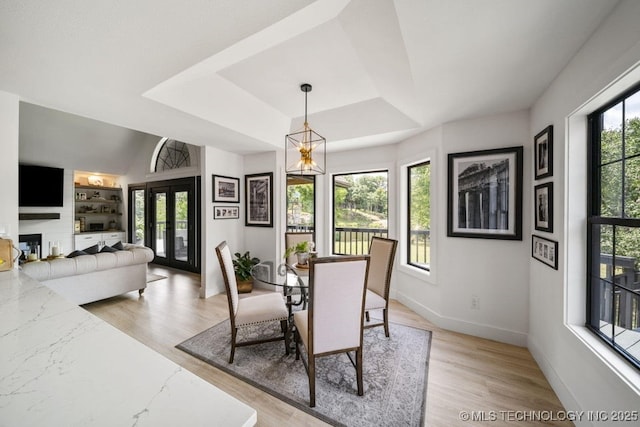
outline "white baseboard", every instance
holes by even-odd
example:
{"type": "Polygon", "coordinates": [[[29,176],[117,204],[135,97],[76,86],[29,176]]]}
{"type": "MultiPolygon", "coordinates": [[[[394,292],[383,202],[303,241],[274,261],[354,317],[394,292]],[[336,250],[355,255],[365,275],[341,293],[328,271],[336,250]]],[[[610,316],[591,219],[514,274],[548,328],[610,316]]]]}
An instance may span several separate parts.
{"type": "MultiPolygon", "coordinates": [[[[542,372],[564,407],[566,411],[580,412],[582,409],[568,387],[567,387],[533,339],[530,336],[527,343],[527,348],[532,355],[542,372]]],[[[574,425],[580,427],[582,426],[587,427],[593,426],[593,423],[585,419],[577,419],[573,421],[574,425]]]]}
{"type": "Polygon", "coordinates": [[[423,305],[408,297],[401,292],[396,293],[397,300],[434,324],[439,327],[448,330],[497,341],[515,345],[523,347],[527,347],[527,334],[522,332],[508,330],[489,325],[475,323],[460,319],[444,316],[423,305]]]}

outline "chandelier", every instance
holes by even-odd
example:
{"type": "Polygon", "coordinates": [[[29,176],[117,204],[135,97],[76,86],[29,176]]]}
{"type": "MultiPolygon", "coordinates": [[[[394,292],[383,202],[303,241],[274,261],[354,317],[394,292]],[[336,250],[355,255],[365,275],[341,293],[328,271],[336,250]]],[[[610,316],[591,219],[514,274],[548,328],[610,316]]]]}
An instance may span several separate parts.
{"type": "Polygon", "coordinates": [[[305,94],[305,109],[303,129],[297,132],[289,134],[285,136],[285,162],[287,174],[304,175],[319,175],[325,173],[326,159],[326,139],[310,128],[307,119],[307,94],[312,90],[312,86],[308,83],[304,83],[299,87],[305,94]]]}

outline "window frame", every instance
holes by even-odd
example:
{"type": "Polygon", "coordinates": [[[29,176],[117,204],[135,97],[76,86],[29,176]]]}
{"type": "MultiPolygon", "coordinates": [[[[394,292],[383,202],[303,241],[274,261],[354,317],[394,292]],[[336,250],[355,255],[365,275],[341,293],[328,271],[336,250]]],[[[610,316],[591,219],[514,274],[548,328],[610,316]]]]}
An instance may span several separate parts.
{"type": "MultiPolygon", "coordinates": [[[[600,313],[602,305],[601,293],[604,292],[599,271],[601,263],[600,233],[599,228],[603,226],[640,228],[640,218],[633,218],[625,217],[624,202],[626,195],[622,192],[622,208],[620,217],[602,216],[601,208],[602,203],[601,140],[603,128],[603,117],[605,113],[618,104],[622,103],[622,149],[620,161],[622,170],[621,179],[621,188],[625,189],[625,167],[628,160],[640,157],[640,152],[628,157],[625,152],[626,110],[624,101],[640,92],[640,84],[636,84],[597,109],[587,116],[588,129],[587,138],[588,147],[587,154],[587,199],[588,203],[587,222],[586,289],[586,317],[585,326],[609,347],[636,368],[640,371],[640,361],[616,343],[615,333],[610,337],[591,323],[600,322],[600,313]]],[[[620,288],[632,293],[640,294],[618,283],[610,281],[613,295],[615,289],[620,288]]],[[[616,256],[615,251],[616,234],[614,228],[612,240],[613,248],[611,256],[614,264],[616,256]]],[[[621,327],[616,326],[616,319],[611,319],[612,332],[621,327]]],[[[616,299],[612,297],[612,316],[615,309],[616,299]]]]}
{"type": "MultiPolygon", "coordinates": [[[[412,211],[411,207],[412,203],[411,198],[412,189],[411,182],[411,172],[413,168],[420,167],[428,165],[429,167],[430,183],[432,174],[431,159],[426,159],[405,166],[406,172],[406,214],[407,212],[406,221],[406,249],[405,262],[407,266],[416,268],[422,271],[429,272],[431,271],[431,255],[426,267],[411,261],[411,213],[412,211]]],[[[430,241],[431,228],[430,226],[429,231],[429,239],[430,241]]]]}
{"type": "MultiPolygon", "coordinates": [[[[376,168],[368,170],[370,169],[356,171],[335,173],[331,175],[331,188],[329,193],[331,200],[331,229],[330,234],[331,238],[330,245],[331,255],[348,255],[336,251],[335,239],[336,231],[336,215],[335,192],[335,187],[336,177],[352,175],[359,175],[381,173],[385,173],[387,182],[387,190],[386,194],[387,198],[387,224],[386,233],[381,236],[384,237],[390,237],[389,220],[390,215],[389,196],[389,183],[391,172],[389,168],[376,168]]],[[[367,250],[362,253],[367,254],[369,249],[371,236],[369,238],[369,245],[367,245],[367,250]]]]}

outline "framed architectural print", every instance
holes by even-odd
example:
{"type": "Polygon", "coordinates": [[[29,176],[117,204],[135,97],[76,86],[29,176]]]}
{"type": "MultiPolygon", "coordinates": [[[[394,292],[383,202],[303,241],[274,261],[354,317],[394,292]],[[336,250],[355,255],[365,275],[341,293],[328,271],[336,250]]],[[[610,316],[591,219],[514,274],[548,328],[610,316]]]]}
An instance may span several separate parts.
{"type": "Polygon", "coordinates": [[[239,206],[223,206],[215,205],[214,208],[214,214],[213,219],[239,219],[239,206]]]}
{"type": "Polygon", "coordinates": [[[553,176],[553,125],[550,125],[534,137],[534,162],[535,180],[553,176]]]}
{"type": "Polygon", "coordinates": [[[240,201],[239,179],[237,178],[216,175],[212,175],[213,185],[213,202],[239,203],[240,201]]]}
{"type": "Polygon", "coordinates": [[[540,231],[553,232],[553,182],[549,182],[547,183],[541,184],[534,187],[534,198],[535,220],[535,229],[540,231]]]}
{"type": "Polygon", "coordinates": [[[245,176],[245,191],[246,195],[245,218],[245,225],[250,226],[273,227],[273,191],[272,187],[273,173],[269,173],[255,174],[245,176]]]}
{"type": "Polygon", "coordinates": [[[513,240],[522,240],[522,208],[523,146],[448,154],[448,204],[447,235],[453,237],[483,238],[513,240]]]}
{"type": "Polygon", "coordinates": [[[558,268],[558,242],[554,241],[536,235],[532,235],[532,257],[549,266],[557,270],[558,268]]]}

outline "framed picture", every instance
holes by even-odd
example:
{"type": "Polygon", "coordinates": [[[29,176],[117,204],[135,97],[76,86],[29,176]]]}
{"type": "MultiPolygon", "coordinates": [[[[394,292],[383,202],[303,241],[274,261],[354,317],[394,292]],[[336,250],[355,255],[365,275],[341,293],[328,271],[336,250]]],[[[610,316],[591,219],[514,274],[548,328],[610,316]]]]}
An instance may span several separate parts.
{"type": "Polygon", "coordinates": [[[448,154],[448,203],[447,236],[454,237],[483,238],[513,240],[522,240],[522,208],[523,146],[448,154]]]}
{"type": "Polygon", "coordinates": [[[550,125],[534,137],[534,162],[535,180],[553,176],[553,125],[550,125]]]}
{"type": "Polygon", "coordinates": [[[536,235],[532,235],[532,257],[557,270],[558,268],[558,242],[547,239],[536,235]]]}
{"type": "Polygon", "coordinates": [[[226,176],[212,175],[213,191],[213,202],[240,203],[239,184],[239,178],[227,177],[226,176]]]}
{"type": "Polygon", "coordinates": [[[549,182],[547,183],[541,184],[534,187],[534,198],[535,220],[535,229],[540,231],[553,232],[553,182],[549,182]]]}
{"type": "Polygon", "coordinates": [[[245,176],[245,191],[246,195],[245,218],[245,225],[250,226],[273,227],[273,192],[272,187],[273,173],[269,173],[255,174],[245,176]]]}
{"type": "Polygon", "coordinates": [[[214,212],[213,219],[239,219],[239,206],[218,206],[217,204],[214,208],[214,212]]]}

